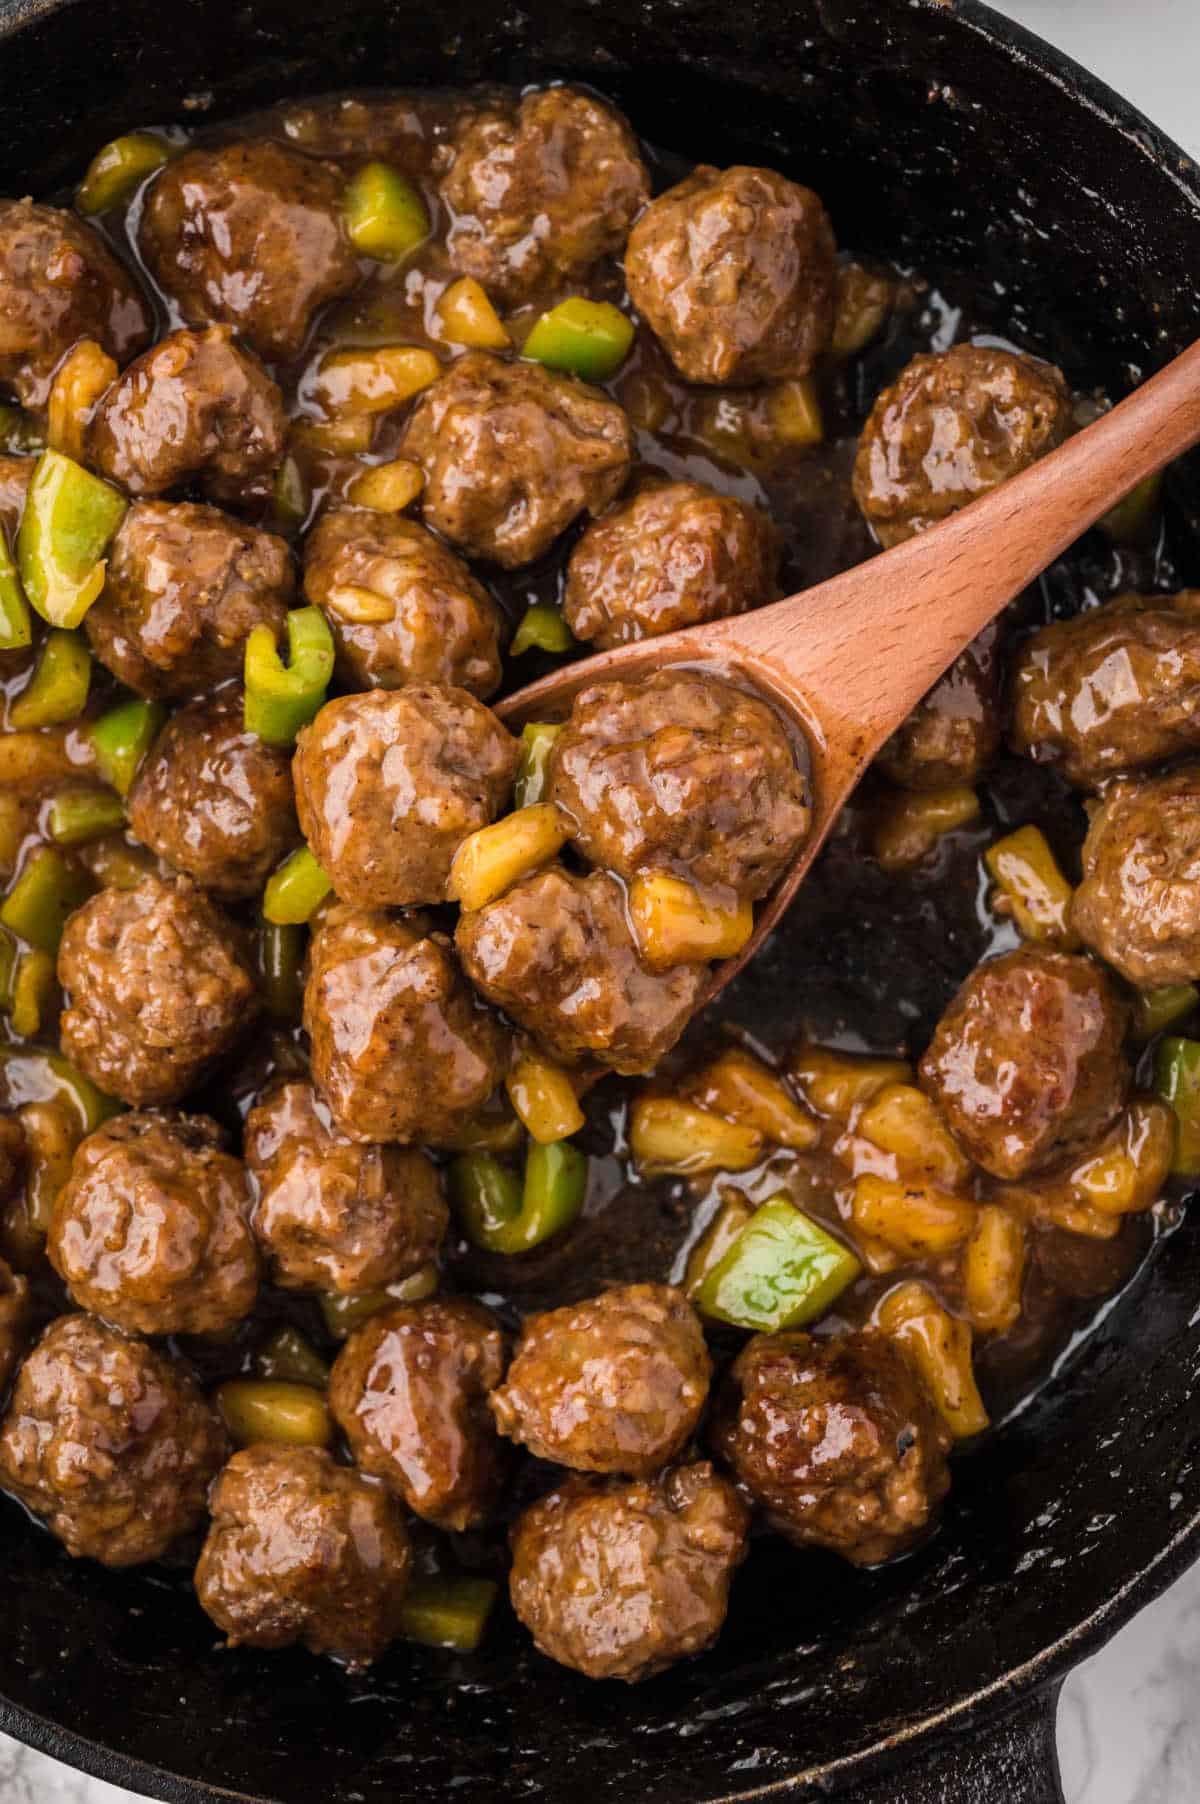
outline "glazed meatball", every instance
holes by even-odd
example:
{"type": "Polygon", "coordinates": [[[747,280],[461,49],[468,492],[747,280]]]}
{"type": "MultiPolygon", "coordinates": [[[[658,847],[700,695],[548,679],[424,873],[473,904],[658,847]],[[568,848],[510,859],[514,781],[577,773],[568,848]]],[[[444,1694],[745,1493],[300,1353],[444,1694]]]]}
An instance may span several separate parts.
{"type": "Polygon", "coordinates": [[[1090,787],[1117,772],[1133,770],[1200,748],[1200,591],[1185,591],[1173,596],[1120,595],[1102,606],[1040,629],[1025,645],[1013,671],[1013,750],[1038,762],[1057,764],[1071,782],[1090,787]]]}
{"type": "Polygon", "coordinates": [[[706,972],[702,965],[678,965],[664,972],[651,972],[642,964],[629,925],[623,888],[611,875],[598,871],[584,878],[555,866],[524,877],[484,908],[460,915],[455,939],[466,973],[480,992],[533,1035],[554,1057],[567,1064],[589,1059],[628,1074],[650,1069],[678,1040],[695,1005],[706,972]]]}
{"type": "Polygon", "coordinates": [[[1072,902],[1071,923],[1084,941],[1135,986],[1146,989],[1189,982],[1200,977],[1200,765],[1191,764],[1146,782],[1123,781],[1109,786],[1089,828],[1082,855],[1083,877],[1072,902]]]}
{"type": "Polygon", "coordinates": [[[482,1524],[493,1513],[509,1467],[508,1451],[497,1436],[488,1412],[488,1397],[503,1376],[506,1348],[501,1326],[483,1306],[456,1297],[388,1308],[374,1315],[349,1337],[334,1366],[329,1389],[330,1408],[362,1470],[381,1479],[416,1515],[443,1528],[460,1531],[482,1524]]]}
{"type": "MultiPolygon", "coordinates": [[[[6,1390],[20,1359],[25,1342],[31,1311],[30,1285],[27,1279],[13,1271],[5,1261],[0,1258],[0,1393],[6,1390]]],[[[3,1174],[0,1170],[0,1197],[4,1197],[3,1174]]],[[[0,1150],[0,1162],[4,1154],[0,1150]]]]}
{"type": "Polygon", "coordinates": [[[451,863],[461,840],[496,818],[507,804],[520,755],[518,744],[487,708],[462,689],[423,683],[397,691],[374,690],[331,700],[298,736],[294,765],[297,807],[304,835],[342,900],[364,906],[410,906],[443,902],[451,863]]]}
{"type": "Polygon", "coordinates": [[[222,1132],[208,1117],[133,1113],[117,1117],[86,1138],[75,1153],[69,1181],[56,1199],[46,1253],[78,1304],[127,1331],[153,1335],[218,1333],[242,1320],[251,1310],[258,1291],[258,1258],[248,1223],[250,1199],[242,1164],[222,1149],[222,1132]]]}
{"type": "Polygon", "coordinates": [[[1071,396],[1062,374],[1053,366],[1016,353],[963,343],[943,353],[917,355],[876,401],[860,439],[853,475],[853,492],[861,512],[883,546],[895,544],[932,525],[1026,468],[1062,442],[1071,429],[1071,396]]]}
{"type": "Polygon", "coordinates": [[[942,1017],[920,1066],[921,1087],[938,1103],[954,1133],[974,1161],[997,1178],[1014,1178],[1043,1168],[1096,1138],[1114,1120],[1127,1095],[1131,1075],[1122,1048],[1129,1012],[1108,976],[1089,958],[1027,946],[977,965],[942,1017]]]}
{"type": "Polygon", "coordinates": [[[484,699],[498,688],[501,680],[500,638],[502,618],[499,608],[461,560],[415,520],[362,509],[338,508],[324,515],[305,546],[304,590],[309,601],[323,610],[335,636],[338,678],[348,687],[394,689],[413,683],[452,684],[484,699]],[[363,618],[363,593],[378,604],[379,618],[363,618]]]}
{"type": "Polygon", "coordinates": [[[704,1461],[662,1472],[655,1480],[627,1482],[574,1476],[526,1510],[512,1526],[510,1592],[513,1608],[544,1655],[591,1678],[638,1681],[711,1646],[725,1621],[731,1578],[745,1555],[749,1513],[732,1485],[704,1461]]]}
{"type": "Polygon", "coordinates": [[[294,585],[288,549],[281,538],[241,523],[209,505],[144,501],[134,503],[126,513],[110,546],[104,590],[85,618],[86,631],[95,655],[119,680],[148,699],[192,695],[242,673],[246,640],[256,625],[267,625],[278,638],[283,632],[294,585]]]}
{"type": "Polygon", "coordinates": [[[386,1490],[316,1447],[256,1445],[235,1453],[214,1484],[210,1504],[213,1519],[195,1573],[195,1589],[202,1608],[227,1636],[229,1645],[276,1649],[300,1642],[314,1654],[328,1654],[357,1670],[372,1663],[400,1633],[403,1603],[411,1576],[412,1552],[400,1512],[386,1490]]]}
{"type": "Polygon", "coordinates": [[[680,1290],[666,1284],[636,1283],[613,1288],[593,1298],[526,1319],[505,1382],[492,1393],[491,1409],[499,1431],[540,1458],[583,1471],[648,1478],[679,1455],[692,1437],[705,1404],[712,1369],[699,1319],[680,1290]]]}
{"type": "Polygon", "coordinates": [[[49,1527],[70,1553],[117,1568],[159,1558],[178,1537],[195,1529],[204,1517],[209,1483],[227,1455],[228,1443],[221,1422],[179,1363],[86,1314],[62,1316],[50,1325],[21,1367],[0,1433],[0,1483],[49,1527]]]}
{"type": "Polygon", "coordinates": [[[151,314],[133,278],[112,254],[100,236],[71,211],[35,204],[28,200],[0,201],[0,383],[30,410],[45,407],[56,366],[80,339],[93,339],[121,365],[150,338],[151,314]]]}
{"type": "Polygon", "coordinates": [[[345,179],[335,167],[268,140],[191,149],[169,161],[152,183],[142,212],[139,245],[150,271],[190,324],[219,323],[229,326],[265,358],[288,360],[301,353],[315,310],[348,293],[358,283],[358,264],[342,220],[341,205],[345,179]]]}
{"type": "Polygon", "coordinates": [[[894,783],[911,790],[935,790],[954,785],[974,785],[990,766],[999,750],[1001,735],[999,629],[994,623],[970,644],[886,744],[878,757],[879,766],[894,783]]]}
{"type": "Polygon", "coordinates": [[[603,650],[746,611],[776,598],[781,538],[768,517],[760,508],[690,481],[651,484],[586,529],[570,558],[562,613],[575,636],[603,650]]]}
{"type": "Polygon", "coordinates": [[[630,468],[631,434],[623,409],[590,387],[529,362],[505,363],[480,351],[461,356],[418,400],[405,431],[401,450],[421,465],[426,481],[421,504],[427,523],[470,555],[513,569],[539,558],[582,512],[598,515],[619,494],[630,468]]]}
{"type": "Polygon", "coordinates": [[[509,1060],[509,1036],[495,1017],[474,999],[459,970],[450,943],[416,921],[402,922],[382,913],[337,906],[326,911],[312,940],[304,1002],[304,1024],[311,1038],[313,1077],[339,1129],[355,1141],[441,1144],[452,1140],[480,1109],[502,1079],[509,1060]]]}
{"type": "Polygon", "coordinates": [[[241,690],[194,702],[174,714],[142,762],[128,797],[128,818],[134,834],[155,853],[222,900],[257,896],[268,874],[299,838],[293,799],[290,750],[270,745],[244,729],[241,690]]]}
{"type": "Polygon", "coordinates": [[[804,841],[811,817],[807,782],[785,728],[768,704],[721,680],[697,671],[667,669],[639,681],[597,683],[579,692],[551,754],[549,795],[572,820],[572,837],[589,861],[627,878],[663,869],[703,886],[728,886],[742,899],[764,897],[804,841]]]}
{"type": "Polygon", "coordinates": [[[767,169],[735,165],[724,172],[703,164],[649,205],[630,234],[625,260],[626,281],[632,301],[686,381],[709,384],[750,384],[804,376],[831,343],[836,285],[836,244],[826,211],[815,193],[767,169]]]}
{"type": "Polygon", "coordinates": [[[251,1221],[275,1283],[285,1288],[347,1294],[379,1288],[410,1275],[435,1257],[450,1219],[438,1171],[421,1150],[357,1142],[336,1129],[328,1109],[309,1084],[295,1080],[276,1088],[247,1115],[243,1153],[258,1196],[251,1221]]]}
{"type": "Polygon", "coordinates": [[[281,392],[262,368],[233,342],[229,327],[212,327],[203,332],[175,331],[139,357],[107,392],[99,404],[88,433],[89,458],[96,468],[135,496],[154,495],[201,477],[214,495],[244,502],[251,493],[262,494],[283,453],[287,425],[281,392]]]}
{"type": "Polygon", "coordinates": [[[795,1543],[828,1548],[858,1566],[874,1566],[907,1550],[931,1527],[950,1483],[946,1458],[951,1437],[928,1394],[893,1342],[871,1329],[822,1340],[797,1331],[754,1336],[733,1364],[714,1433],[715,1445],[751,1498],[766,1511],[772,1526],[795,1543]]]}
{"type": "Polygon", "coordinates": [[[104,889],[69,917],[58,955],[58,978],[70,1000],[61,1020],[61,1049],[103,1090],[133,1106],[174,1102],[190,1090],[213,1060],[233,1046],[258,1012],[254,983],[231,924],[184,879],[173,883],[151,875],[132,890],[104,889]]]}
{"type": "Polygon", "coordinates": [[[598,258],[621,251],[633,220],[649,196],[649,179],[632,132],[620,115],[594,97],[560,86],[525,95],[517,104],[497,104],[464,119],[450,146],[440,192],[452,219],[446,244],[452,267],[480,280],[500,303],[515,307],[556,282],[578,280],[598,258]]]}

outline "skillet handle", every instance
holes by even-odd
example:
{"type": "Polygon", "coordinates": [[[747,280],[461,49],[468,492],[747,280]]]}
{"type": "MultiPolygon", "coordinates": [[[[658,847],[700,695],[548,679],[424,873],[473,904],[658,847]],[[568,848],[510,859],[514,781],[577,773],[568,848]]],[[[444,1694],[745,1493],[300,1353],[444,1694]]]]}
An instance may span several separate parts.
{"type": "Polygon", "coordinates": [[[1060,1682],[1036,1692],[1002,1719],[948,1740],[932,1752],[920,1754],[908,1765],[849,1793],[844,1804],[1065,1804],[1056,1746],[1056,1722],[1060,1682]]]}

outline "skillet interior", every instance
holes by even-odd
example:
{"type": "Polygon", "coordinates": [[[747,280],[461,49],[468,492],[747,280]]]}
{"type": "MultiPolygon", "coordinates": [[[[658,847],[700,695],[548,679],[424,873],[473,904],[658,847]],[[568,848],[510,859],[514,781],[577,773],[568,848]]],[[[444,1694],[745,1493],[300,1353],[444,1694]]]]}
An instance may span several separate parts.
{"type": "MultiPolygon", "coordinates": [[[[1,1575],[3,1726],[133,1786],[183,1798],[240,1793],[298,1804],[359,1804],[447,1796],[463,1785],[490,1800],[640,1797],[681,1804],[744,1792],[855,1757],[957,1705],[977,1707],[1032,1661],[1045,1673],[1085,1637],[1182,1562],[1200,1505],[1199,1430],[1189,1401],[1200,1373],[1200,1223],[1181,1227],[1112,1312],[1067,1374],[1001,1437],[960,1468],[949,1525],[921,1554],[880,1575],[761,1550],[739,1582],[737,1608],[716,1652],[639,1690],[578,1684],[504,1631],[471,1663],[402,1648],[365,1684],[303,1657],[215,1654],[211,1630],[169,1576],[75,1566],[9,1507],[1,1575]]],[[[1200,266],[1200,204],[1192,168],[1128,114],[1109,117],[1101,90],[1080,91],[1068,66],[1041,61],[981,6],[883,0],[753,0],[735,11],[712,0],[525,0],[521,7],[336,0],[301,10],[290,0],[175,0],[107,0],[105,7],[7,4],[0,125],[0,192],[49,191],[78,174],[95,145],[129,124],[176,117],[190,94],[229,114],[289,93],[389,82],[588,78],[626,108],[645,135],[686,155],[773,163],[815,185],[856,250],[975,274],[981,299],[1079,381],[1120,390],[1182,346],[1194,332],[1193,272],[1200,266]]],[[[748,980],[755,1009],[814,967],[814,940],[795,927],[748,980]]],[[[944,922],[912,950],[918,983],[943,984],[944,922]]],[[[892,957],[891,982],[912,989],[914,970],[892,957]]]]}

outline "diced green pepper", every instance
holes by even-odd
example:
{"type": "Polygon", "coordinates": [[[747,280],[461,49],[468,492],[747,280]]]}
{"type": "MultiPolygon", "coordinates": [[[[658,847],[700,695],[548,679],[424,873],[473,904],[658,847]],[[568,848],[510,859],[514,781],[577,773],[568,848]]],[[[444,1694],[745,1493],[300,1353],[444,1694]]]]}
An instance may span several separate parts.
{"type": "Polygon", "coordinates": [[[99,772],[105,781],[123,797],[128,794],[141,761],[149,750],[166,720],[166,708],[162,703],[135,697],[118,705],[94,722],[88,732],[99,772]]]}
{"type": "Polygon", "coordinates": [[[0,527],[0,651],[22,649],[32,643],[32,620],[5,532],[0,527]]]}
{"type": "Polygon", "coordinates": [[[758,1332],[770,1332],[804,1325],[821,1315],[862,1270],[855,1255],[781,1195],[759,1207],[726,1253],[697,1288],[692,1299],[702,1314],[734,1326],[758,1332]]]}
{"type": "Polygon", "coordinates": [[[27,948],[19,954],[12,982],[10,1018],[14,1034],[23,1039],[33,1039],[47,1026],[56,982],[54,956],[35,948],[27,948]]]}
{"type": "Polygon", "coordinates": [[[81,1137],[93,1132],[122,1108],[120,1104],[100,1091],[91,1081],[59,1054],[0,1046],[0,1087],[6,1107],[15,1110],[28,1103],[52,1102],[66,1109],[78,1125],[81,1137]]]}
{"type": "Polygon", "coordinates": [[[240,1448],[262,1443],[285,1445],[328,1447],[335,1431],[323,1391],[301,1383],[250,1378],[230,1380],[217,1388],[215,1402],[233,1441],[240,1448]]]}
{"type": "Polygon", "coordinates": [[[372,161],[363,166],[347,185],[344,204],[346,228],[355,247],[361,254],[382,261],[396,261],[407,255],[430,235],[431,225],[426,205],[419,191],[398,169],[384,162],[372,161]]]}
{"type": "Polygon", "coordinates": [[[283,459],[276,473],[273,490],[274,509],[282,520],[295,526],[301,524],[307,516],[311,502],[310,490],[302,469],[294,456],[288,455],[283,459]]]}
{"type": "Polygon", "coordinates": [[[493,1237],[514,1222],[521,1213],[522,1187],[519,1175],[487,1151],[463,1154],[452,1161],[448,1173],[449,1198],[471,1243],[484,1247],[491,1247],[493,1237]]]}
{"type": "Polygon", "coordinates": [[[0,1010],[6,1013],[11,1011],[16,970],[19,957],[19,949],[15,940],[6,930],[0,928],[0,1010]]]}
{"type": "Polygon", "coordinates": [[[634,341],[634,323],[614,305],[574,295],[541,315],[524,343],[523,355],[557,371],[573,374],[590,382],[605,382],[623,363],[634,341]]]}
{"type": "Polygon", "coordinates": [[[91,894],[91,885],[85,873],[69,862],[54,847],[44,847],[33,854],[0,906],[0,922],[25,942],[50,954],[56,954],[67,918],[91,894]]]}
{"type": "Polygon", "coordinates": [[[334,663],[334,643],[328,623],[318,607],[291,610],[287,618],[289,664],[283,665],[273,632],[265,624],[254,628],[246,641],[244,727],[269,745],[290,746],[301,728],[311,721],[324,702],[334,663]]]}
{"type": "Polygon", "coordinates": [[[1190,1013],[1200,1001],[1200,992],[1195,985],[1190,983],[1162,987],[1139,993],[1134,1008],[1134,1036],[1143,1044],[1190,1013]]]}
{"type": "Polygon", "coordinates": [[[427,1646],[445,1648],[466,1653],[475,1651],[481,1642],[500,1588],[494,1581],[462,1575],[418,1577],[411,1582],[401,1605],[400,1632],[404,1638],[427,1646]]]}
{"type": "Polygon", "coordinates": [[[286,1326],[279,1329],[255,1356],[254,1367],[256,1375],[262,1379],[304,1384],[320,1390],[326,1386],[330,1369],[306,1338],[294,1327],[286,1326]]]}
{"type": "Polygon", "coordinates": [[[33,609],[53,626],[76,628],[102,590],[105,571],[104,554],[128,506],[118,491],[60,452],[48,448],[39,458],[27,493],[17,539],[17,562],[25,594],[33,609]]]}
{"type": "Polygon", "coordinates": [[[381,1310],[397,1304],[409,1304],[424,1300],[436,1293],[440,1280],[439,1267],[432,1263],[420,1268],[405,1279],[394,1282],[385,1289],[356,1293],[323,1295],[320,1299],[320,1308],[328,1331],[334,1338],[343,1339],[381,1310]]]}
{"type": "Polygon", "coordinates": [[[1120,545],[1144,544],[1158,520],[1163,480],[1162,472],[1156,472],[1145,478],[1098,521],[1098,526],[1113,543],[1120,545]]]}
{"type": "Polygon", "coordinates": [[[519,656],[531,648],[554,654],[569,652],[577,643],[559,609],[549,604],[534,604],[529,607],[518,626],[510,647],[511,656],[519,656]]]}
{"type": "Polygon", "coordinates": [[[523,1183],[519,1186],[514,1173],[488,1154],[468,1154],[454,1161],[450,1169],[450,1193],[467,1237],[482,1250],[507,1255],[528,1251],[569,1226],[580,1213],[586,1189],[588,1160],[569,1140],[528,1146],[523,1183]]]}
{"type": "Polygon", "coordinates": [[[15,730],[22,731],[63,724],[78,717],[86,705],[91,682],[92,658],[87,643],[78,633],[55,629],[47,635],[30,681],[12,703],[9,713],[10,724],[15,730]]]}
{"type": "Polygon", "coordinates": [[[87,217],[109,209],[127,199],[144,179],[168,160],[171,147],[161,139],[146,132],[135,132],[120,136],[103,146],[94,157],[76,194],[76,209],[87,217]]]}
{"type": "Polygon", "coordinates": [[[332,883],[307,846],[300,846],[272,874],[265,887],[263,899],[263,913],[266,920],[274,925],[300,925],[308,922],[332,890],[332,883]]]}
{"type": "Polygon", "coordinates": [[[1200,1176],[1200,1041],[1169,1036],[1160,1043],[1155,1062],[1154,1087],[1158,1095],[1170,1104],[1176,1116],[1177,1126],[1175,1153],[1171,1170],[1178,1175],[1190,1178],[1200,1176]]]}
{"type": "Polygon", "coordinates": [[[269,1014],[277,1020],[295,1020],[300,1014],[302,995],[302,971],[308,935],[303,925],[292,923],[285,924],[263,921],[260,939],[260,961],[261,985],[269,1014]]]}
{"type": "Polygon", "coordinates": [[[561,725],[546,723],[529,723],[523,728],[521,738],[521,757],[514,789],[514,806],[518,809],[541,802],[544,798],[547,779],[549,758],[555,741],[562,730],[561,725]]]}
{"type": "Polygon", "coordinates": [[[71,847],[89,842],[124,828],[126,816],[124,806],[119,797],[105,790],[68,789],[53,797],[48,807],[47,822],[51,838],[60,846],[71,847]]]}

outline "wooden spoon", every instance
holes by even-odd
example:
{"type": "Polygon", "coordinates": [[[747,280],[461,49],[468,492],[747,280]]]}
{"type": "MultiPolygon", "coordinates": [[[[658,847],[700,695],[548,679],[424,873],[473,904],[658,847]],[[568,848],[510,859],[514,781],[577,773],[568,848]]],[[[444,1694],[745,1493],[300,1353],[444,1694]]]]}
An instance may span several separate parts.
{"type": "Polygon", "coordinates": [[[812,830],[793,864],[757,913],[754,933],[739,955],[718,965],[700,1000],[705,1003],[747,963],[786,910],[849,796],[878,750],[971,640],[1085,530],[1143,480],[1200,441],[1200,345],[1196,343],[1105,415],[1034,465],[926,532],[807,591],[747,613],[623,647],[575,662],[504,699],[496,711],[510,725],[562,716],[575,693],[602,679],[642,677],[675,663],[706,666],[752,685],[801,727],[809,748],[813,797],[812,830]]]}

